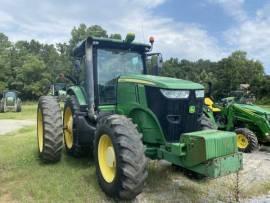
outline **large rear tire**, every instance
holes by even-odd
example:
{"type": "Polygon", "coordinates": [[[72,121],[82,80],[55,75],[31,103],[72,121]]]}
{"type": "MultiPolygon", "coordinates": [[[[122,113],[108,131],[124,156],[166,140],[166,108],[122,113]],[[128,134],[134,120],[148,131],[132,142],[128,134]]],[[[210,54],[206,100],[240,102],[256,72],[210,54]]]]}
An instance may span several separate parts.
{"type": "Polygon", "coordinates": [[[97,177],[99,183],[103,191],[109,196],[115,198],[129,200],[135,198],[138,194],[142,192],[145,180],[147,176],[147,160],[144,153],[144,147],[141,140],[141,134],[137,131],[136,127],[131,120],[124,116],[120,115],[110,115],[102,118],[98,121],[94,145],[94,152],[97,177]]]}
{"type": "Polygon", "coordinates": [[[47,162],[56,162],[60,160],[61,156],[61,152],[63,145],[62,127],[62,123],[61,112],[60,107],[56,100],[51,96],[42,96],[39,100],[37,112],[37,132],[38,148],[38,152],[40,157],[42,161],[47,162]]]}
{"type": "Polygon", "coordinates": [[[258,140],[255,134],[250,130],[246,128],[239,128],[235,130],[235,131],[237,135],[237,146],[239,150],[240,151],[248,153],[250,153],[257,149],[258,149],[258,140]]]}

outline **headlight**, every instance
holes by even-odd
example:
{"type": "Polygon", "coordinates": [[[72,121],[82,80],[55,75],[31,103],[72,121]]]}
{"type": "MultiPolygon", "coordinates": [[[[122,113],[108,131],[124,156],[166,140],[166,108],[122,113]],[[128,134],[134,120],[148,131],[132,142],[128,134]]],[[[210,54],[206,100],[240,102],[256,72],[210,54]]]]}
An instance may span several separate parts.
{"type": "Polygon", "coordinates": [[[187,98],[189,97],[189,93],[191,93],[187,90],[168,90],[162,89],[160,90],[163,95],[168,98],[173,99],[180,99],[187,98]]]}
{"type": "Polygon", "coordinates": [[[195,92],[196,98],[204,98],[204,90],[196,90],[195,92]]]}

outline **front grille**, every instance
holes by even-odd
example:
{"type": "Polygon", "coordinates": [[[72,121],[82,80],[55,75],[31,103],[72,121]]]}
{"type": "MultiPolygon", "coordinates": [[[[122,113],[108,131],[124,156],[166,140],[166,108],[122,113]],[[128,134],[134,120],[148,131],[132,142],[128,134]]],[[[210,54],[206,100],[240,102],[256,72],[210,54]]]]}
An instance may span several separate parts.
{"type": "Polygon", "coordinates": [[[6,100],[6,105],[9,106],[13,106],[15,102],[15,99],[12,97],[7,97],[6,100]]]}
{"type": "Polygon", "coordinates": [[[202,112],[203,99],[197,99],[195,96],[195,91],[191,89],[190,93],[189,98],[185,99],[169,99],[163,96],[159,88],[146,86],[146,94],[147,98],[148,106],[156,116],[159,121],[162,128],[167,141],[170,142],[179,141],[180,135],[187,132],[192,132],[200,130],[200,119],[202,112]],[[195,113],[189,113],[189,106],[195,106],[195,113]]]}

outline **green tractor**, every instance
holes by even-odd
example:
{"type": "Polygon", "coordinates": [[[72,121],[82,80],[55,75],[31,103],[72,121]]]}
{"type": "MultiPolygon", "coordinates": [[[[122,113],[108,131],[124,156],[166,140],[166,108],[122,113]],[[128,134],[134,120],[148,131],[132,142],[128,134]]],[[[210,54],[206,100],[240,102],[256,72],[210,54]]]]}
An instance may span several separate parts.
{"type": "Polygon", "coordinates": [[[224,98],[219,103],[215,103],[211,96],[206,97],[204,103],[207,105],[204,111],[208,118],[210,118],[214,126],[221,130],[231,131],[235,131],[237,135],[237,145],[240,151],[247,152],[252,152],[258,148],[258,143],[270,143],[270,111],[262,108],[254,104],[255,99],[254,95],[247,93],[248,91],[238,90],[230,93],[230,97],[224,98]]]}
{"type": "Polygon", "coordinates": [[[18,96],[19,93],[17,91],[13,90],[6,90],[4,91],[3,91],[1,100],[0,101],[0,112],[14,111],[15,112],[21,112],[22,108],[21,107],[21,100],[18,96]]]}
{"type": "MultiPolygon", "coordinates": [[[[142,192],[147,175],[147,159],[164,159],[175,165],[210,178],[215,178],[239,171],[243,167],[242,153],[238,152],[235,133],[215,130],[211,129],[203,130],[203,109],[204,89],[202,85],[188,81],[178,79],[148,75],[146,65],[147,57],[155,55],[151,52],[154,40],[150,38],[150,45],[133,42],[134,35],[128,34],[124,41],[119,40],[89,37],[80,43],[74,50],[73,56],[77,59],[71,80],[74,84],[68,88],[62,119],[60,107],[55,98],[50,96],[42,96],[39,100],[37,112],[37,131],[39,156],[45,162],[56,162],[60,160],[63,141],[67,154],[74,156],[80,156],[92,152],[94,156],[98,183],[102,189],[107,195],[117,199],[132,199],[142,192]]],[[[157,54],[157,60],[161,61],[161,55],[157,54]]]]}

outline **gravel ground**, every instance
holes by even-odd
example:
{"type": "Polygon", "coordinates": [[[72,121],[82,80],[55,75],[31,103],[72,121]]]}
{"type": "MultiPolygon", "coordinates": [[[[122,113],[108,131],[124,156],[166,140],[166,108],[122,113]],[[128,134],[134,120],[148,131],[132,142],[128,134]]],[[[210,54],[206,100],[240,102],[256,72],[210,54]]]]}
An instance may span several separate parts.
{"type": "Polygon", "coordinates": [[[245,202],[255,202],[257,203],[270,202],[270,147],[263,147],[262,151],[255,152],[250,154],[245,154],[244,157],[244,169],[241,173],[242,177],[243,176],[240,180],[241,185],[242,189],[242,193],[248,193],[252,191],[258,191],[262,189],[266,192],[266,194],[247,198],[242,201],[245,202]]]}
{"type": "Polygon", "coordinates": [[[12,132],[13,131],[19,130],[21,128],[33,125],[35,124],[35,121],[31,120],[22,120],[6,119],[2,119],[4,120],[0,120],[0,135],[1,135],[12,132]]]}
{"type": "Polygon", "coordinates": [[[152,169],[149,175],[146,186],[143,193],[137,198],[138,202],[198,202],[202,203],[209,202],[236,202],[237,194],[238,193],[239,202],[247,203],[255,203],[270,202],[270,152],[258,151],[252,153],[243,155],[244,161],[244,169],[239,174],[239,186],[238,188],[239,192],[237,192],[237,177],[235,173],[227,176],[211,180],[208,179],[199,181],[190,179],[185,176],[181,172],[172,170],[171,166],[168,162],[158,161],[152,162],[152,169]]]}

